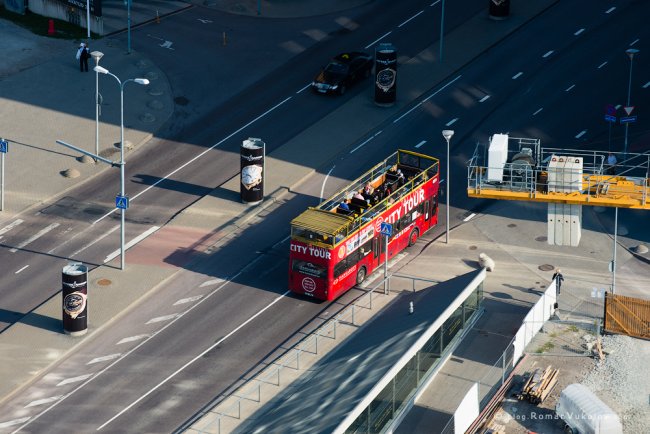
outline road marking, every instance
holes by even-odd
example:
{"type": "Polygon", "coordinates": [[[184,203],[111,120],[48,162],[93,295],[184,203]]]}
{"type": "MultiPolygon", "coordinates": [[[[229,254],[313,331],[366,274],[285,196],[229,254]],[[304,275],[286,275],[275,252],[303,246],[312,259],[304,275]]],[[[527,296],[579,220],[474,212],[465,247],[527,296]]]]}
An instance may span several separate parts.
{"type": "Polygon", "coordinates": [[[26,405],[25,408],[46,404],[60,399],[64,396],[60,395],[59,396],[55,396],[47,398],[45,398],[33,401],[26,405]]]}
{"type": "Polygon", "coordinates": [[[609,62],[605,61],[599,65],[597,69],[600,69],[606,65],[609,62]]]}
{"type": "Polygon", "coordinates": [[[565,92],[568,92],[574,88],[576,86],[573,84],[570,86],[566,89],[565,88],[565,92]]]}
{"type": "Polygon", "coordinates": [[[470,220],[477,215],[474,213],[471,214],[462,221],[466,222],[470,220]]]}
{"type": "Polygon", "coordinates": [[[634,40],[634,41],[630,43],[630,46],[632,46],[636,44],[638,41],[639,43],[639,39],[638,39],[634,40]]]}
{"type": "Polygon", "coordinates": [[[0,428],[5,428],[20,424],[27,422],[30,418],[31,417],[25,417],[17,419],[16,419],[5,422],[0,423],[0,428]]]}
{"type": "MultiPolygon", "coordinates": [[[[238,129],[203,151],[166,175],[132,197],[130,197],[130,202],[132,202],[140,196],[156,186],[160,183],[168,179],[175,174],[203,156],[242,131],[291,99],[293,97],[287,97],[282,101],[269,109],[257,117],[238,129]]],[[[92,223],[93,225],[114,213],[118,209],[115,208],[92,223]]]]}
{"type": "Polygon", "coordinates": [[[389,31],[371,43],[366,46],[365,49],[367,49],[374,45],[381,40],[387,36],[391,34],[391,31],[389,31]]]}
{"type": "Polygon", "coordinates": [[[490,95],[486,95],[478,101],[481,103],[482,103],[486,101],[486,100],[490,98],[490,95]]]}
{"type": "Polygon", "coordinates": [[[441,0],[437,0],[429,5],[431,6],[431,7],[436,5],[436,4],[440,3],[441,0]]]}
{"type": "Polygon", "coordinates": [[[116,345],[119,345],[125,343],[131,342],[142,339],[150,337],[150,335],[148,334],[140,334],[142,335],[137,335],[121,339],[116,345]]]}
{"type": "Polygon", "coordinates": [[[100,241],[115,231],[120,228],[120,225],[116,225],[108,231],[101,235],[96,239],[85,245],[78,250],[72,253],[70,257],[73,257],[77,255],[86,249],[90,247],[96,243],[100,241]]]}
{"type": "Polygon", "coordinates": [[[280,300],[288,295],[291,291],[287,291],[278,297],[251,317],[218,341],[216,342],[194,358],[178,369],[162,381],[129,405],[95,430],[99,431],[107,425],[119,417],[148,396],[159,388],[196,361],[202,359],[205,354],[206,354],[244,327],[280,300]]]}
{"type": "Polygon", "coordinates": [[[0,230],[0,235],[3,235],[8,232],[15,227],[23,223],[23,220],[22,219],[18,219],[1,229],[0,230]]]}
{"type": "Polygon", "coordinates": [[[201,18],[197,19],[199,21],[204,24],[210,23],[214,22],[208,19],[199,19],[201,18]]]}
{"type": "Polygon", "coordinates": [[[585,30],[585,28],[582,28],[580,29],[573,34],[576,36],[577,36],[584,32],[585,30]]]}
{"type": "Polygon", "coordinates": [[[574,137],[577,139],[579,139],[580,138],[587,133],[587,130],[583,130],[574,137]]]}
{"type": "Polygon", "coordinates": [[[543,58],[547,58],[548,57],[554,53],[554,50],[551,50],[549,51],[542,56],[543,58]]]}
{"type": "Polygon", "coordinates": [[[311,87],[311,82],[309,83],[305,86],[297,91],[296,94],[298,94],[311,87]]]}
{"type": "Polygon", "coordinates": [[[120,357],[122,353],[117,353],[113,354],[96,358],[95,358],[85,364],[87,365],[109,361],[120,357]]]}
{"type": "Polygon", "coordinates": [[[399,26],[398,24],[398,28],[400,28],[424,12],[422,9],[421,11],[420,11],[400,24],[399,26]]]}
{"type": "Polygon", "coordinates": [[[145,324],[150,324],[159,322],[168,321],[176,318],[182,316],[182,314],[169,314],[171,315],[167,315],[153,318],[146,322],[145,324]]]}
{"type": "Polygon", "coordinates": [[[36,234],[25,241],[19,244],[17,247],[10,249],[10,252],[14,253],[23,248],[29,244],[33,242],[50,231],[61,225],[58,223],[53,223],[48,226],[40,231],[36,234]]]}
{"type": "Polygon", "coordinates": [[[523,72],[519,72],[512,77],[513,80],[518,79],[522,74],[523,76],[523,72]]]}
{"type": "Polygon", "coordinates": [[[396,123],[406,116],[433,97],[449,86],[462,77],[462,75],[460,75],[455,78],[434,92],[429,96],[424,99],[419,103],[402,115],[393,121],[393,123],[396,123]]]}
{"type": "Polygon", "coordinates": [[[353,149],[349,152],[351,154],[362,147],[367,143],[373,139],[377,136],[383,132],[381,131],[379,131],[376,133],[371,137],[367,139],[359,145],[353,149]]]}
{"type": "Polygon", "coordinates": [[[615,10],[617,8],[614,6],[610,8],[604,13],[609,14],[615,10]]]}
{"type": "Polygon", "coordinates": [[[446,124],[447,127],[448,125],[448,127],[452,125],[457,121],[458,121],[458,118],[455,118],[453,119],[446,124]]]}
{"type": "Polygon", "coordinates": [[[415,148],[419,148],[426,143],[426,140],[422,140],[421,142],[416,145],[415,144],[415,148]]]}
{"type": "MultiPolygon", "coordinates": [[[[158,230],[160,227],[156,226],[152,226],[152,227],[129,242],[125,244],[124,249],[127,250],[141,241],[158,230]]],[[[105,258],[104,263],[110,262],[112,260],[116,257],[121,254],[121,249],[117,249],[105,258]]]]}
{"type": "Polygon", "coordinates": [[[619,104],[615,106],[616,110],[619,110],[622,106],[623,105],[619,104]]]}
{"type": "Polygon", "coordinates": [[[196,296],[190,297],[178,300],[173,304],[174,306],[182,304],[184,304],[192,302],[199,300],[204,296],[202,295],[198,295],[196,296]]]}
{"type": "Polygon", "coordinates": [[[57,387],[69,384],[78,382],[83,381],[91,377],[94,374],[88,374],[75,377],[74,377],[63,380],[56,385],[57,387]]]}
{"type": "Polygon", "coordinates": [[[224,279],[216,278],[218,279],[213,279],[202,283],[199,287],[200,288],[201,288],[212,285],[221,283],[227,281],[224,279]]]}
{"type": "Polygon", "coordinates": [[[26,265],[20,269],[19,270],[14,273],[17,274],[18,274],[30,266],[28,265],[26,265]]]}
{"type": "MultiPolygon", "coordinates": [[[[77,231],[77,233],[72,236],[68,237],[66,237],[66,241],[65,241],[49,250],[47,254],[51,255],[52,254],[57,250],[65,246],[74,240],[80,235],[84,235],[84,231],[82,229],[81,231],[77,231]]],[[[75,228],[71,227],[67,229],[66,229],[62,236],[64,236],[75,228]]]]}
{"type": "Polygon", "coordinates": [[[329,176],[336,166],[334,165],[328,172],[325,177],[321,188],[320,196],[320,200],[322,203],[323,199],[325,185],[329,176]]]}
{"type": "Polygon", "coordinates": [[[643,87],[644,89],[650,87],[650,82],[649,80],[646,84],[645,82],[645,86],[644,84],[643,87]]]}
{"type": "Polygon", "coordinates": [[[543,108],[539,108],[538,110],[533,113],[533,116],[537,115],[539,113],[543,110],[543,108]]]}

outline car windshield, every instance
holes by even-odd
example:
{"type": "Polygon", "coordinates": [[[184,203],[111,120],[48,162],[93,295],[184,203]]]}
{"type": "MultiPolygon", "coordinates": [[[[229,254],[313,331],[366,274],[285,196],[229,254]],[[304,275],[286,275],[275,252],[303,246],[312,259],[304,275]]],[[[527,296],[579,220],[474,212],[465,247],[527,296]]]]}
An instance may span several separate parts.
{"type": "Polygon", "coordinates": [[[329,63],[325,69],[326,73],[327,72],[338,74],[345,74],[347,70],[347,66],[339,63],[333,62],[329,63]]]}

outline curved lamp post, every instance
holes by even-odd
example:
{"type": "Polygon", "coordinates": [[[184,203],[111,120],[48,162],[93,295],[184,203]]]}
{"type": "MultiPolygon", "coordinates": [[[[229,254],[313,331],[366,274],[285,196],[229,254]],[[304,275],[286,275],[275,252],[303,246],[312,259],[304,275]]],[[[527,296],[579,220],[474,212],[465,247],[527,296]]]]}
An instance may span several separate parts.
{"type": "Polygon", "coordinates": [[[446,180],[446,239],[445,243],[448,244],[449,240],[449,218],[450,196],[450,140],[454,134],[454,130],[443,130],[442,134],[445,139],[447,143],[447,147],[446,180]]]}

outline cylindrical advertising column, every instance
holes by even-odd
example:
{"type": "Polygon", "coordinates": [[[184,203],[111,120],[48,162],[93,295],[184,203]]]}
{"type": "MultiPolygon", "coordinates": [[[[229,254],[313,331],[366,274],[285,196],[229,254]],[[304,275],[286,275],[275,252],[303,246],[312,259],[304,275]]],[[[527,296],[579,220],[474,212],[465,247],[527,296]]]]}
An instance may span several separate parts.
{"type": "Polygon", "coordinates": [[[489,0],[489,15],[491,19],[501,20],[508,18],[510,11],[510,0],[489,0]]]}
{"type": "Polygon", "coordinates": [[[240,189],[242,202],[252,205],[262,202],[264,195],[264,176],[265,144],[260,138],[250,138],[243,141],[240,149],[241,175],[240,189]]]}
{"type": "Polygon", "coordinates": [[[86,266],[80,263],[70,263],[62,269],[62,310],[63,326],[65,333],[75,336],[86,334],[87,329],[87,284],[88,270],[86,266]]]}
{"type": "Polygon", "coordinates": [[[378,105],[387,106],[394,105],[396,98],[396,84],[397,62],[397,50],[391,43],[383,43],[378,45],[375,51],[375,103],[378,105]]]}

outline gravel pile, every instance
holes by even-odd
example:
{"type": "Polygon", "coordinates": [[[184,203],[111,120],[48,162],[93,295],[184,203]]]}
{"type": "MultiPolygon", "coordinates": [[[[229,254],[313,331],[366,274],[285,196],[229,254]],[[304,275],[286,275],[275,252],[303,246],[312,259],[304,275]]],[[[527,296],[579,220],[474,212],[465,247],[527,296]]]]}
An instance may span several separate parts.
{"type": "Polygon", "coordinates": [[[648,372],[648,362],[650,358],[650,342],[619,335],[603,336],[603,349],[607,355],[604,362],[596,362],[596,366],[586,377],[582,383],[595,393],[618,414],[622,421],[625,433],[650,433],[650,411],[649,407],[650,391],[650,376],[648,372]]]}

